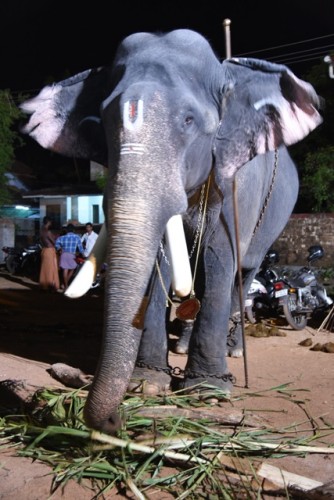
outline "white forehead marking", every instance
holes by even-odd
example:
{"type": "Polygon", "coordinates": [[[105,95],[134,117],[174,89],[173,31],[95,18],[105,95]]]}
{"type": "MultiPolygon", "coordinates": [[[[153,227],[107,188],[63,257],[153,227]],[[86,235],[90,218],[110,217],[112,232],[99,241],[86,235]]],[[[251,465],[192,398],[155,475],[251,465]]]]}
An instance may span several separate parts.
{"type": "Polygon", "coordinates": [[[143,100],[139,99],[132,99],[124,103],[123,116],[123,126],[129,130],[134,131],[140,129],[143,124],[143,100]]]}
{"type": "Polygon", "coordinates": [[[146,147],[143,144],[139,143],[125,143],[121,145],[120,155],[131,154],[143,155],[146,151],[146,147]]]}

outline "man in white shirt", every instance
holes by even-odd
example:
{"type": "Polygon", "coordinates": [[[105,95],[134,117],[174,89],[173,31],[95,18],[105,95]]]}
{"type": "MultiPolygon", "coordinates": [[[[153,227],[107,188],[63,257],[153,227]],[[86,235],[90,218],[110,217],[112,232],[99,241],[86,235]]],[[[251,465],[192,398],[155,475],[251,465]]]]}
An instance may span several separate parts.
{"type": "Polygon", "coordinates": [[[98,237],[98,234],[94,231],[93,226],[91,222],[87,222],[85,226],[86,232],[82,237],[81,240],[84,250],[84,257],[88,257],[98,237]]]}

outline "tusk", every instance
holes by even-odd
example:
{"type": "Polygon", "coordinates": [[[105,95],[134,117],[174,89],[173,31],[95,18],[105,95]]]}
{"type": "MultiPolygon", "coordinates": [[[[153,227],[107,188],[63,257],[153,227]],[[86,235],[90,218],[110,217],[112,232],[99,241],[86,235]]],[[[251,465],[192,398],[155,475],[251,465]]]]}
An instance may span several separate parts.
{"type": "Polygon", "coordinates": [[[169,252],[172,278],[172,287],[176,295],[180,297],[184,297],[190,294],[192,287],[192,276],[189,259],[187,246],[183,226],[182,217],[180,214],[175,216],[171,217],[167,224],[165,233],[166,239],[166,244],[169,252]]]}
{"type": "Polygon", "coordinates": [[[107,233],[105,223],[102,226],[94,246],[90,254],[82,266],[80,270],[67,289],[64,294],[65,295],[70,298],[78,298],[84,295],[90,288],[96,276],[97,272],[101,267],[104,262],[105,258],[107,243],[107,233]]]}

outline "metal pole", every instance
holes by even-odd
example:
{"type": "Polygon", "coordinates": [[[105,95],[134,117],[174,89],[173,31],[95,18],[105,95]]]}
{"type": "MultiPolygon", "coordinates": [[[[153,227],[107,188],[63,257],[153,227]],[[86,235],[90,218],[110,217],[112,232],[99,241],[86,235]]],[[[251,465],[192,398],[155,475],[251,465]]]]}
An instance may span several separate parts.
{"type": "Polygon", "coordinates": [[[227,18],[228,19],[224,19],[223,24],[225,36],[225,50],[226,58],[230,58],[231,56],[231,41],[230,30],[231,20],[227,18]]]}
{"type": "MultiPolygon", "coordinates": [[[[235,231],[237,255],[238,282],[239,286],[239,295],[240,313],[242,333],[243,347],[244,366],[245,382],[245,387],[248,388],[248,374],[247,353],[246,346],[245,323],[243,292],[242,273],[240,251],[239,222],[238,208],[237,191],[237,181],[234,177],[233,184],[233,195],[234,217],[235,231]]],[[[225,35],[225,48],[226,58],[231,58],[231,40],[230,31],[231,19],[224,19],[223,24],[225,35]]]]}

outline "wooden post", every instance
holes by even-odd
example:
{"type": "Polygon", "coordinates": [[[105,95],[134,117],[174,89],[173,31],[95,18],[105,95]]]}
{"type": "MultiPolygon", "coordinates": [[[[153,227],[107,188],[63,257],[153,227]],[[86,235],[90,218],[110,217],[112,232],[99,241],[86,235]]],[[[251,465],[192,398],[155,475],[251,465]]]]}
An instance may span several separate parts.
{"type": "MultiPolygon", "coordinates": [[[[236,239],[237,259],[239,294],[240,313],[242,333],[243,347],[244,366],[245,380],[245,387],[248,388],[248,377],[247,354],[246,346],[245,321],[243,291],[242,274],[240,253],[239,220],[238,210],[237,191],[237,181],[234,177],[233,184],[233,197],[234,213],[235,235],[236,239]]],[[[230,30],[231,20],[226,18],[223,22],[224,31],[225,35],[225,48],[226,58],[231,58],[231,41],[230,30]]]]}

